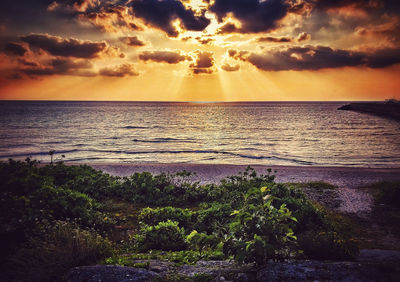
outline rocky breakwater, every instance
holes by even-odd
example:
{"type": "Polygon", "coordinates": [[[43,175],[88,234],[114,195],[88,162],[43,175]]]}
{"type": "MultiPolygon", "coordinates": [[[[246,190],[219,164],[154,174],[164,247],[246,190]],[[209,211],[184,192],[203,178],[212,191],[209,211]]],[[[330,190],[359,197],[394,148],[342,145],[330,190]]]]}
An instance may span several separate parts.
{"type": "Polygon", "coordinates": [[[351,103],[338,108],[338,110],[345,110],[352,111],[369,114],[389,118],[400,121],[400,102],[396,100],[391,100],[383,102],[363,102],[351,103]]]}

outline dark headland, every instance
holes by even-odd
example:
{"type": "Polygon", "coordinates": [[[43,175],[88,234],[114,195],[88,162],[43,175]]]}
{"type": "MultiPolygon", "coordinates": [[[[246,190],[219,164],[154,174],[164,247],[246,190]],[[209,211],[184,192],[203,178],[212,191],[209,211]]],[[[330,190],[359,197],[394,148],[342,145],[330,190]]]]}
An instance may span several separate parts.
{"type": "Polygon", "coordinates": [[[347,110],[379,116],[390,118],[395,120],[400,121],[400,101],[393,99],[391,99],[384,102],[363,102],[351,103],[338,108],[338,110],[347,110]]]}

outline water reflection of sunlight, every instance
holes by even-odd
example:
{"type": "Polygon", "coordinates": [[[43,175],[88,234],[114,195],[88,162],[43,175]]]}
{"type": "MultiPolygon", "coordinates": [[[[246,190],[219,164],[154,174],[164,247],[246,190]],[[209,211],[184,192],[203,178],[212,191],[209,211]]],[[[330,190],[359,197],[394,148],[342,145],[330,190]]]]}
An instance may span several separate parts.
{"type": "Polygon", "coordinates": [[[229,107],[216,103],[194,102],[196,103],[180,103],[170,107],[167,107],[168,111],[167,117],[170,126],[163,133],[163,135],[184,140],[192,140],[192,142],[186,142],[178,145],[175,149],[186,151],[178,156],[183,161],[191,161],[195,160],[198,162],[215,159],[217,156],[220,159],[231,156],[216,155],[215,151],[227,151],[227,145],[226,140],[231,139],[235,133],[235,126],[232,122],[229,107]],[[176,130],[181,128],[186,130],[176,130]],[[199,155],[199,151],[204,152],[199,155]]]}

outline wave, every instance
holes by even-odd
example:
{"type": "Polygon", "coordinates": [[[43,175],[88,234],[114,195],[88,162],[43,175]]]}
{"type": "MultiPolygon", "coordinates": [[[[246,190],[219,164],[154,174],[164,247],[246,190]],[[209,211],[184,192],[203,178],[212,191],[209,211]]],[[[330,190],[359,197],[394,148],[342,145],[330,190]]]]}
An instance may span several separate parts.
{"type": "MultiPolygon", "coordinates": [[[[39,152],[34,152],[20,153],[14,154],[0,155],[0,158],[5,158],[24,157],[28,157],[49,155],[49,151],[41,151],[39,152]]],[[[78,152],[81,150],[73,149],[75,150],[57,150],[56,149],[55,154],[64,154],[78,152]]]]}
{"type": "Polygon", "coordinates": [[[87,150],[89,151],[105,153],[113,153],[133,155],[144,154],[209,154],[224,155],[228,155],[247,159],[260,160],[278,160],[291,162],[304,165],[314,165],[315,163],[292,158],[287,158],[275,156],[258,156],[246,154],[229,152],[230,151],[206,150],[166,150],[144,151],[132,151],[114,150],[116,151],[110,150],[87,150]]]}
{"type": "Polygon", "coordinates": [[[9,144],[4,146],[4,148],[17,148],[30,147],[35,145],[33,144],[31,144],[27,143],[25,144],[9,144]]]}
{"type": "Polygon", "coordinates": [[[125,129],[161,129],[166,127],[163,126],[148,126],[150,127],[144,126],[124,126],[120,128],[125,129]]]}
{"type": "Polygon", "coordinates": [[[42,144],[64,144],[67,142],[63,141],[45,141],[47,142],[42,142],[42,144]]]}
{"type": "Polygon", "coordinates": [[[133,142],[142,143],[159,143],[176,142],[193,143],[194,141],[193,139],[189,139],[171,138],[156,138],[152,139],[147,139],[149,140],[143,139],[132,139],[133,142]]]}
{"type": "Polygon", "coordinates": [[[120,128],[125,129],[146,129],[150,127],[136,126],[124,126],[120,128]]]}
{"type": "Polygon", "coordinates": [[[87,144],[80,143],[72,145],[74,147],[83,147],[89,145],[87,144]]]}
{"type": "MultiPolygon", "coordinates": [[[[86,150],[81,150],[75,149],[73,150],[63,150],[54,152],[57,154],[63,154],[81,152],[79,153],[86,152],[102,153],[117,154],[136,155],[159,154],[206,154],[225,155],[237,157],[246,159],[259,160],[275,160],[286,161],[298,164],[305,165],[314,165],[315,163],[292,158],[287,158],[275,156],[259,156],[240,153],[236,153],[227,151],[209,150],[166,150],[144,151],[136,151],[114,150],[98,150],[94,149],[86,150]]],[[[8,158],[30,156],[41,156],[48,155],[48,151],[44,152],[38,152],[4,155],[0,155],[0,158],[8,158]]],[[[83,160],[104,159],[104,157],[88,157],[84,158],[79,158],[79,160],[83,160]]]]}

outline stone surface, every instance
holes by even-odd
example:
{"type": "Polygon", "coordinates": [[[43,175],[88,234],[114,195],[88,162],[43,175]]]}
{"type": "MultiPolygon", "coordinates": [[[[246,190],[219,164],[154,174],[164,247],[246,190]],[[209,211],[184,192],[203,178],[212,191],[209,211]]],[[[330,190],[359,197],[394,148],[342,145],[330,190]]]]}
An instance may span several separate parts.
{"type": "Polygon", "coordinates": [[[193,277],[198,274],[207,274],[213,276],[216,281],[337,281],[347,282],[368,281],[400,281],[400,251],[374,250],[361,250],[360,254],[357,261],[349,262],[315,261],[317,260],[297,260],[281,262],[271,262],[259,268],[253,265],[239,265],[232,261],[200,261],[193,265],[188,265],[178,266],[172,262],[153,260],[136,260],[132,263],[144,263],[148,264],[148,269],[116,266],[98,265],[73,268],[68,274],[66,281],[71,282],[93,282],[108,281],[113,282],[120,281],[124,282],[133,281],[162,281],[168,275],[175,274],[179,276],[193,277]]]}
{"type": "Polygon", "coordinates": [[[369,102],[368,103],[362,102],[355,103],[351,103],[338,108],[338,110],[347,110],[352,111],[379,116],[389,118],[400,121],[400,103],[398,102],[385,103],[381,102],[373,102],[375,103],[369,102]]]}
{"type": "Polygon", "coordinates": [[[93,266],[87,266],[77,267],[70,270],[67,275],[65,280],[69,282],[140,282],[151,281],[157,278],[160,278],[160,275],[152,271],[144,269],[138,268],[127,267],[106,265],[95,265],[93,266]]]}
{"type": "Polygon", "coordinates": [[[394,265],[390,266],[370,263],[346,262],[332,262],[310,261],[292,261],[294,262],[279,263],[270,263],[258,271],[257,276],[257,281],[332,281],[350,282],[369,281],[399,281],[400,270],[394,265]]]}
{"type": "Polygon", "coordinates": [[[371,249],[363,249],[362,251],[361,249],[357,260],[359,262],[369,262],[390,263],[394,263],[398,264],[398,267],[400,267],[400,251],[389,250],[371,249]]]}

